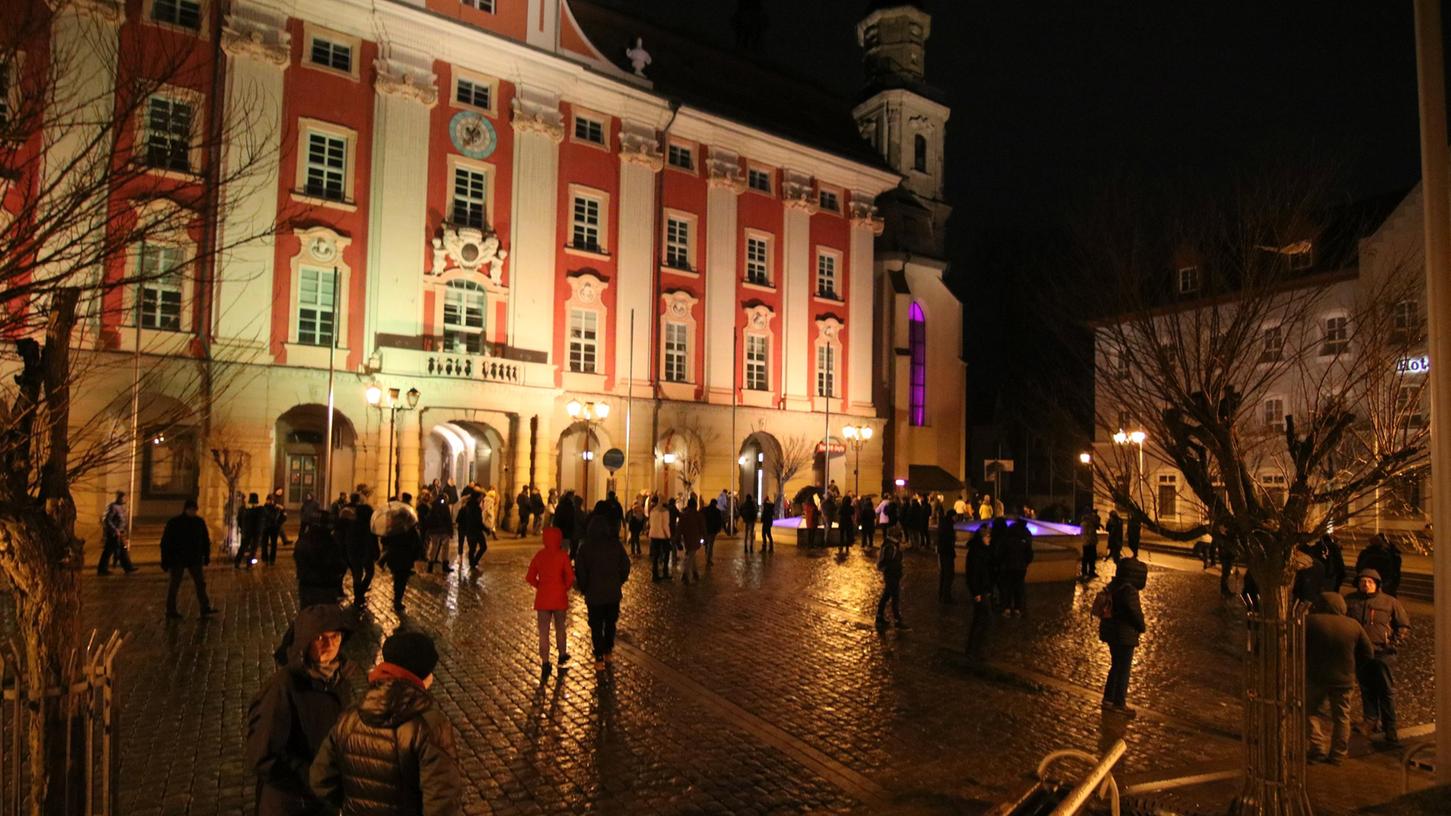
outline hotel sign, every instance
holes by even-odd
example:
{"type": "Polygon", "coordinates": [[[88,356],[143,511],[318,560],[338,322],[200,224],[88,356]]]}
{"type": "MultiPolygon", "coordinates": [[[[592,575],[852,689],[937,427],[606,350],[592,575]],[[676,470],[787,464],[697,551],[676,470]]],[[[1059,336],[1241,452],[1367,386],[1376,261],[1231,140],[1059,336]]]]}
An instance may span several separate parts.
{"type": "Polygon", "coordinates": [[[1429,357],[1425,355],[1416,356],[1401,358],[1396,365],[1396,369],[1397,373],[1406,374],[1423,374],[1429,372],[1429,357]]]}

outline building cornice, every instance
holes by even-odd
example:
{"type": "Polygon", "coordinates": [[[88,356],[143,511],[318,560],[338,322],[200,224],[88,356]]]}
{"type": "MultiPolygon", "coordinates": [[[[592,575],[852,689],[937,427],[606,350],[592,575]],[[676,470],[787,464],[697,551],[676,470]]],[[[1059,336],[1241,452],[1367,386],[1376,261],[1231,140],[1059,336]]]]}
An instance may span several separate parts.
{"type": "Polygon", "coordinates": [[[224,53],[233,58],[245,58],[282,68],[287,66],[291,59],[291,36],[286,27],[286,15],[256,4],[239,1],[233,4],[231,11],[226,17],[222,32],[221,45],[224,53]]]}
{"type": "Polygon", "coordinates": [[[376,72],[375,89],[377,93],[396,96],[418,102],[431,109],[438,102],[438,92],[436,76],[431,70],[421,69],[405,60],[379,57],[374,62],[376,72]]]}
{"type": "Polygon", "coordinates": [[[557,98],[552,100],[539,95],[523,92],[522,88],[520,93],[513,99],[511,123],[516,133],[532,133],[544,136],[557,144],[562,143],[564,136],[563,114],[559,111],[557,98]]]}

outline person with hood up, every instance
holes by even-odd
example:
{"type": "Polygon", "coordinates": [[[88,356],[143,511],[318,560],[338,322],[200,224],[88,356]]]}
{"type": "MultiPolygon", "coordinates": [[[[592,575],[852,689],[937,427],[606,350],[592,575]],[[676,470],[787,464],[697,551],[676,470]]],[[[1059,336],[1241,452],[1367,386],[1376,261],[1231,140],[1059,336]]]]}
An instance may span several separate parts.
{"type": "Polygon", "coordinates": [[[462,783],[452,725],[429,694],[439,656],[431,638],[419,631],[405,631],[392,634],[382,646],[382,660],[368,675],[369,686],[359,703],[346,710],[323,742],[311,767],[310,785],[319,798],[348,816],[459,816],[462,811],[462,783]]]}
{"type": "Polygon", "coordinates": [[[1393,674],[1398,648],[1410,634],[1410,621],[1408,615],[1398,599],[1381,589],[1381,576],[1376,570],[1368,569],[1358,572],[1357,591],[1346,597],[1347,615],[1362,626],[1373,648],[1373,656],[1359,664],[1357,675],[1361,694],[1366,734],[1373,732],[1378,719],[1387,747],[1400,746],[1394,700],[1394,679],[1393,674]]]}
{"type": "Polygon", "coordinates": [[[967,658],[974,660],[980,660],[986,648],[993,614],[993,601],[992,596],[996,559],[991,542],[986,532],[987,525],[980,525],[970,538],[965,558],[965,577],[969,595],[973,603],[973,611],[966,648],[967,658]]]}
{"type": "Polygon", "coordinates": [[[197,515],[198,505],[196,499],[186,499],[182,513],[167,522],[160,541],[162,570],[170,572],[166,606],[166,618],[177,619],[183,617],[177,607],[177,597],[183,577],[189,574],[194,584],[201,616],[210,616],[218,611],[210,605],[202,569],[210,560],[210,539],[206,522],[197,515]]]}
{"type": "Polygon", "coordinates": [[[525,576],[525,581],[535,588],[534,608],[536,613],[541,664],[541,680],[548,678],[552,671],[549,648],[549,638],[551,622],[555,631],[557,658],[562,673],[569,660],[567,642],[569,591],[576,581],[576,575],[563,544],[563,536],[557,528],[548,527],[543,530],[541,547],[532,558],[525,576]]]}
{"type": "Polygon", "coordinates": [[[303,607],[294,620],[284,662],[250,705],[246,749],[247,764],[257,773],[256,798],[258,816],[320,816],[332,811],[314,794],[309,784],[309,770],[324,740],[352,700],[353,666],[340,651],[352,628],[349,615],[334,604],[303,607]]]}
{"type": "Polygon", "coordinates": [[[575,566],[577,587],[585,594],[596,672],[602,671],[611,664],[622,596],[622,586],[628,579],[631,564],[629,557],[614,531],[612,522],[596,513],[587,524],[585,541],[577,555],[575,566]]]}
{"type": "Polygon", "coordinates": [[[1094,607],[1099,619],[1099,639],[1107,645],[1110,651],[1111,665],[1105,685],[1102,707],[1132,718],[1137,712],[1125,704],[1134,652],[1146,627],[1139,596],[1146,584],[1148,571],[1146,565],[1134,557],[1119,560],[1113,579],[1101,592],[1107,599],[1107,609],[1103,608],[1095,597],[1094,607]]]}
{"type": "Polygon", "coordinates": [[[698,509],[696,499],[693,494],[688,501],[685,509],[681,513],[675,528],[674,539],[675,548],[683,552],[682,569],[682,583],[689,584],[692,579],[699,582],[699,574],[696,562],[696,554],[703,544],[706,536],[706,527],[704,517],[698,509]]]}
{"type": "Polygon", "coordinates": [[[1331,764],[1339,764],[1347,755],[1350,730],[1351,692],[1355,682],[1357,666],[1373,657],[1374,651],[1370,641],[1360,624],[1346,616],[1347,605],[1339,592],[1323,592],[1317,599],[1305,625],[1306,675],[1306,710],[1310,726],[1310,746],[1308,758],[1312,761],[1323,759],[1331,764]],[[1318,717],[1319,711],[1328,701],[1331,734],[1325,734],[1318,717]]]}
{"type": "Polygon", "coordinates": [[[346,532],[346,556],[352,579],[354,606],[359,609],[366,608],[366,594],[371,585],[379,555],[378,537],[372,531],[373,507],[365,501],[361,490],[350,494],[348,507],[343,511],[346,516],[351,510],[351,517],[346,532]]]}
{"type": "Polygon", "coordinates": [[[382,519],[374,519],[374,530],[381,529],[382,551],[380,560],[392,573],[394,611],[401,614],[405,610],[404,601],[407,585],[414,571],[414,564],[422,555],[422,542],[418,528],[418,517],[411,506],[412,496],[403,492],[398,500],[390,501],[384,510],[382,519]]]}

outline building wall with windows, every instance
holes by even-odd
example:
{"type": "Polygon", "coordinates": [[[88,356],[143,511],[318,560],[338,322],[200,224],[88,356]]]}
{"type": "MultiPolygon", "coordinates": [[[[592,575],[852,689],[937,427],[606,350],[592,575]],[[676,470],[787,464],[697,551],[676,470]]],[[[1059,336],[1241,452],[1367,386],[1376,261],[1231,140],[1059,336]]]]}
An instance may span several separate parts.
{"type": "MultiPolygon", "coordinates": [[[[219,191],[221,220],[210,234],[177,235],[176,245],[227,246],[215,262],[187,262],[152,285],[109,293],[88,348],[121,361],[138,352],[149,371],[185,366],[204,344],[227,380],[202,420],[178,428],[142,417],[140,440],[150,476],[142,479],[139,516],[166,516],[180,493],[200,489],[212,513],[222,504],[221,483],[205,452],[221,446],[250,453],[244,490],[285,486],[290,503],[322,489],[327,448],[333,448],[332,492],[360,483],[409,489],[444,476],[495,484],[512,495],[522,485],[585,489],[597,499],[607,486],[599,456],[613,446],[629,453],[615,486],[623,493],[686,486],[712,495],[727,486],[766,485],[777,494],[813,478],[847,479],[839,431],[845,422],[873,425],[882,441],[893,424],[912,424],[909,442],[862,449],[861,488],[876,491],[916,456],[961,473],[960,307],[941,283],[944,264],[912,265],[913,299],[929,314],[927,406],[909,423],[907,384],[882,391],[875,379],[881,334],[907,335],[884,296],[876,239],[884,230],[876,199],[903,181],[899,166],[728,118],[656,92],[651,81],[603,57],[564,0],[482,0],[365,4],[349,0],[72,0],[55,19],[105,18],[98,31],[137,52],[160,40],[187,58],[189,79],[148,108],[130,154],[175,182],[175,193],[145,206],[193,206],[210,168],[245,179],[219,191]],[[788,486],[758,475],[793,437],[829,441],[788,486]],[[609,402],[613,412],[594,427],[574,421],[564,410],[571,400],[609,402]],[[212,153],[197,149],[216,122],[245,124],[212,153]],[[329,367],[334,369],[336,424],[330,442],[324,431],[329,367]],[[364,400],[369,385],[382,389],[381,406],[364,400]]],[[[82,393],[108,403],[84,406],[77,416],[129,419],[130,378],[118,364],[82,393]]],[[[128,466],[97,474],[80,516],[97,518],[105,493],[128,484],[128,466]]],[[[111,263],[170,265],[167,247],[139,247],[111,263]]],[[[166,386],[142,382],[142,406],[165,402],[166,386]]],[[[939,178],[943,114],[929,148],[939,178]]],[[[124,94],[125,76],[109,79],[124,94]]]]}
{"type": "MultiPolygon", "coordinates": [[[[1356,336],[1349,317],[1377,292],[1389,275],[1410,273],[1423,276],[1421,192],[1417,186],[1374,229],[1358,241],[1354,266],[1305,278],[1319,293],[1302,322],[1293,325],[1279,322],[1270,308],[1254,343],[1259,355],[1257,363],[1270,364],[1305,348],[1306,372],[1287,372],[1276,382],[1266,382],[1251,404],[1243,407],[1239,432],[1249,443],[1245,449],[1262,451],[1247,463],[1261,491],[1282,503],[1287,489],[1284,436],[1287,416],[1303,417],[1310,397],[1305,391],[1307,383],[1316,383],[1324,394],[1344,387],[1344,373],[1337,360],[1356,353],[1356,336]]],[[[1175,466],[1158,454],[1152,440],[1144,446],[1142,470],[1137,463],[1137,447],[1114,442],[1115,432],[1143,430],[1146,423],[1121,407],[1114,393],[1133,381],[1103,329],[1096,336],[1095,427],[1094,455],[1107,462],[1121,457],[1129,491],[1143,496],[1150,508],[1175,526],[1206,522],[1206,511],[1175,466]]],[[[1352,405],[1364,425],[1373,412],[1417,430],[1429,423],[1430,395],[1426,388],[1425,295],[1386,305],[1390,318],[1388,342],[1407,345],[1394,376],[1394,405],[1352,405]]],[[[1419,533],[1429,521],[1429,470],[1388,485],[1354,511],[1353,524],[1364,528],[1419,533]]],[[[1200,294],[1198,268],[1179,266],[1165,272],[1173,275],[1175,293],[1188,299],[1200,294]]],[[[1302,251],[1288,259],[1292,270],[1312,267],[1315,244],[1306,241],[1302,251]]],[[[1095,501],[1104,515],[1112,506],[1102,485],[1095,485],[1095,501]]],[[[1180,314],[1191,313],[1196,301],[1188,301],[1180,314]]]]}

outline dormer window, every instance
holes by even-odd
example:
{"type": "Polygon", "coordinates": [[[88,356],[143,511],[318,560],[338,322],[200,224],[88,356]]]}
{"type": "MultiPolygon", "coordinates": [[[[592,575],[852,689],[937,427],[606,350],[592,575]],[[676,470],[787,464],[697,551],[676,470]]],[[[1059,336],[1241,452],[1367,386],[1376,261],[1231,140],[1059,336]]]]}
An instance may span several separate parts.
{"type": "Polygon", "coordinates": [[[1200,288],[1200,276],[1198,266],[1191,266],[1180,267],[1177,271],[1177,284],[1179,294],[1184,295],[1197,293],[1200,288]]]}
{"type": "Polygon", "coordinates": [[[927,139],[921,134],[914,135],[914,161],[913,166],[915,171],[927,173],[927,160],[928,148],[927,139]]]}

